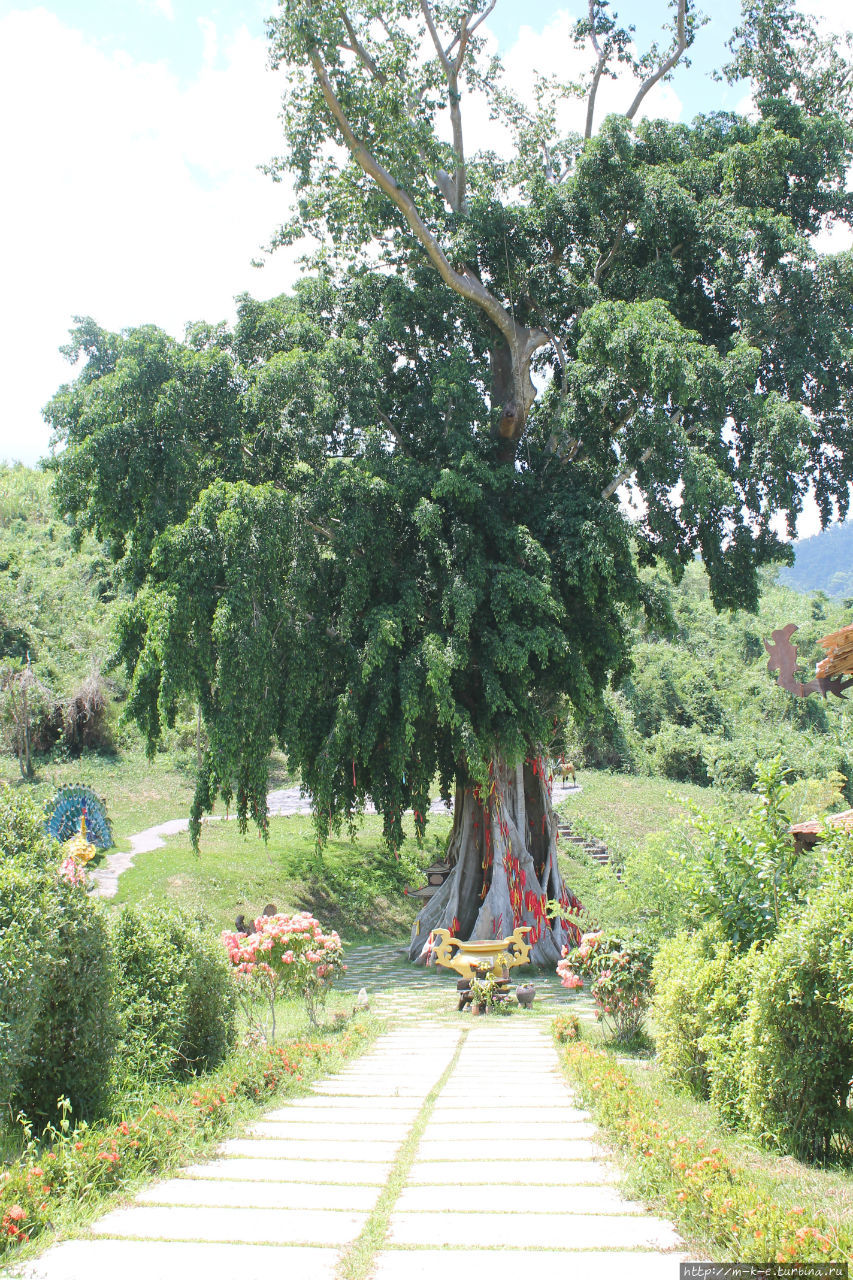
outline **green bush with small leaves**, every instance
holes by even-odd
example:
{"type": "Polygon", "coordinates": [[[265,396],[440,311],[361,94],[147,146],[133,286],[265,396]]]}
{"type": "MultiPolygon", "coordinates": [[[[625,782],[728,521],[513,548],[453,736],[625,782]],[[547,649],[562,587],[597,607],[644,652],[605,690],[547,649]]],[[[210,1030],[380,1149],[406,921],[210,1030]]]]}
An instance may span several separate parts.
{"type": "Polygon", "coordinates": [[[111,937],[115,968],[115,992],[121,1028],[121,1050],[116,1066],[128,1077],[154,1082],[183,1077],[213,1068],[224,1059],[235,1040],[235,995],[231,973],[220,943],[204,920],[181,910],[145,910],[139,907],[126,907],[112,924],[111,937]]]}
{"type": "Polygon", "coordinates": [[[824,1160],[853,1144],[853,1119],[848,1103],[853,1065],[853,842],[840,838],[828,852],[828,872],[824,884],[799,917],[793,919],[765,949],[756,968],[744,1026],[743,1111],[754,1135],[802,1159],[824,1160]]]}
{"type": "Polygon", "coordinates": [[[14,1114],[20,1109],[36,1123],[54,1115],[59,1097],[69,1098],[76,1114],[84,1118],[100,1114],[106,1102],[115,1037],[108,938],[103,913],[81,888],[68,883],[59,874],[60,848],[44,834],[42,812],[28,797],[5,788],[0,789],[0,1105],[14,1114]]]}
{"type": "Polygon", "coordinates": [[[708,1096],[709,1083],[707,1057],[703,1042],[709,1027],[709,1001],[721,980],[725,962],[715,954],[719,940],[711,929],[706,928],[691,934],[681,933],[663,942],[654,959],[652,972],[653,996],[652,1015],[656,1031],[655,1037],[658,1060],[668,1080],[703,1098],[708,1096]]]}

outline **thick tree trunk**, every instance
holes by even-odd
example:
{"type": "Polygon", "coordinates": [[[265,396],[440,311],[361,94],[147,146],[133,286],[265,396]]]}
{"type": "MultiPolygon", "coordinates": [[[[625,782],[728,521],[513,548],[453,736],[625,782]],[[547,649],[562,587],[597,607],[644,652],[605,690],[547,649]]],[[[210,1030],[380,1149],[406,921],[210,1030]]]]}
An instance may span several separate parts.
{"type": "Polygon", "coordinates": [[[425,947],[431,931],[442,926],[464,941],[507,937],[518,925],[530,924],[531,961],[549,967],[558,961],[564,944],[574,945],[578,933],[573,923],[546,917],[547,900],[557,900],[567,909],[581,906],[563,883],[557,861],[557,822],[551,801],[550,784],[541,759],[530,759],[512,768],[499,759],[492,762],[490,792],[484,796],[478,788],[457,783],[453,826],[446,856],[453,869],[439,891],[427,903],[414,924],[409,958],[424,961],[425,947]]]}

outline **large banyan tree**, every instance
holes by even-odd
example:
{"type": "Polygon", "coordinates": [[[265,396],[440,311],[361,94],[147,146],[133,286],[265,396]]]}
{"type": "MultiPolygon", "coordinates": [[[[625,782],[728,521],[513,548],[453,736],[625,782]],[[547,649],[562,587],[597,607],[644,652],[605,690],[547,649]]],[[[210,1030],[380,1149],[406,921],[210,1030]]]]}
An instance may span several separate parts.
{"type": "Polygon", "coordinates": [[[199,702],[209,742],[193,809],[194,830],[219,795],[264,828],[269,749],[280,743],[313,799],[319,840],[374,801],[390,848],[398,846],[407,809],[423,832],[435,777],[454,805],[449,878],[421,913],[411,955],[440,924],[465,939],[498,936],[529,923],[537,961],[555,960],[567,926],[546,916],[546,900],[570,901],[557,864],[556,827],[542,756],[562,705],[592,716],[605,686],[627,671],[636,610],[657,608],[644,568],[658,561],[678,577],[687,562],[701,555],[718,608],[756,605],[758,566],[787,556],[779,525],[792,531],[810,486],[824,520],[847,509],[853,454],[850,420],[853,263],[849,254],[819,254],[814,237],[851,217],[849,68],[786,0],[748,0],[725,76],[750,82],[755,106],[748,116],[715,112],[685,124],[642,118],[655,85],[670,74],[697,34],[686,0],[676,0],[662,45],[641,56],[603,0],[592,0],[574,36],[591,54],[580,131],[562,131],[563,105],[579,88],[543,81],[525,102],[482,40],[495,0],[283,0],[269,30],[284,89],[285,153],[270,168],[295,179],[298,211],[276,239],[308,235],[314,262],[293,295],[264,303],[241,298],[234,328],[194,325],[181,344],[153,327],[112,334],[80,321],[68,351],[85,365],[47,408],[58,438],[57,493],[64,510],[104,539],[128,584],[119,645],[131,677],[129,707],[153,745],[185,696],[199,702]],[[471,99],[502,126],[503,149],[477,151],[465,131],[471,99]],[[625,112],[598,118],[599,89],[618,70],[625,112]]]}

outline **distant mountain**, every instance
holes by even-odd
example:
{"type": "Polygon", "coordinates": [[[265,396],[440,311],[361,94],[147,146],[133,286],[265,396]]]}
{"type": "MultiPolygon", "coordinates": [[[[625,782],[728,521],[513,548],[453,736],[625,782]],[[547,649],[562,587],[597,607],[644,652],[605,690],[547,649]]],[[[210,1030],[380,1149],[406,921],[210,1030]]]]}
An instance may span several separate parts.
{"type": "Polygon", "coordinates": [[[853,598],[853,520],[843,524],[835,525],[816,535],[795,543],[796,559],[794,567],[782,569],[779,575],[779,582],[801,592],[822,591],[834,598],[853,598]]]}

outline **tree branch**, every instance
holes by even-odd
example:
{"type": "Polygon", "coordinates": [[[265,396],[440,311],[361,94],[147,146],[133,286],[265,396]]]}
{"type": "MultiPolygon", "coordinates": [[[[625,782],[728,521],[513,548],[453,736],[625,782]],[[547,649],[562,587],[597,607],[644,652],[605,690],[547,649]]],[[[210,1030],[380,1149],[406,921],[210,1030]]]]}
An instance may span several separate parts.
{"type": "MultiPolygon", "coordinates": [[[[607,499],[613,495],[619,487],[633,476],[639,466],[643,465],[653,455],[654,449],[651,445],[645,449],[635,463],[615,477],[602,491],[602,498],[607,499]]],[[[680,409],[670,416],[674,424],[680,426],[683,416],[683,410],[680,409]]],[[[685,429],[684,433],[688,438],[696,431],[696,423],[685,429]]]]}
{"type": "Polygon", "coordinates": [[[584,137],[588,141],[592,135],[594,118],[595,100],[599,83],[606,64],[606,58],[602,56],[599,60],[596,67],[590,89],[587,106],[587,112],[584,137]]]}
{"type": "Polygon", "coordinates": [[[679,0],[676,27],[677,42],[676,47],[672,54],[661,64],[657,70],[644,81],[637,93],[634,100],[626,114],[627,119],[632,120],[646,95],[676,64],[687,48],[689,43],[686,27],[686,12],[687,0],[679,0]]]}
{"type": "Polygon", "coordinates": [[[584,138],[588,140],[592,134],[594,118],[595,101],[599,82],[606,66],[607,56],[607,50],[601,50],[595,30],[595,0],[589,0],[588,10],[590,29],[590,39],[597,58],[597,63],[590,89],[587,105],[587,112],[584,138]]]}
{"type": "Polygon", "coordinates": [[[613,245],[605,257],[600,256],[593,273],[593,284],[598,285],[601,277],[609,268],[616,256],[627,224],[628,217],[627,212],[622,218],[615,237],[613,245]]]}
{"type": "MultiPolygon", "coordinates": [[[[485,10],[467,29],[467,35],[470,38],[488,17],[492,12],[496,6],[498,0],[490,0],[485,10]]],[[[446,51],[449,56],[460,37],[457,32],[446,51]]],[[[468,17],[473,15],[474,10],[472,8],[469,12],[468,17]]]]}
{"type": "Polygon", "coordinates": [[[335,93],[326,67],[316,46],[310,53],[311,62],[327,106],[356,162],[403,215],[410,228],[422,245],[445,283],[455,292],[481,309],[505,338],[515,358],[522,362],[547,341],[545,332],[520,326],[466,265],[460,273],[453,268],[435,237],[425,224],[413,200],[357,137],[335,93]]]}
{"type": "Polygon", "coordinates": [[[377,406],[376,411],[381,420],[394,437],[401,450],[406,456],[410,457],[414,456],[408,443],[395,426],[387,413],[377,406]]]}
{"type": "Polygon", "coordinates": [[[456,58],[451,62],[449,50],[445,50],[436,26],[429,0],[419,0],[429,33],[443,68],[448,87],[448,99],[453,139],[453,147],[456,157],[456,170],[453,178],[441,171],[438,175],[438,182],[441,190],[454,212],[459,212],[465,205],[467,180],[458,77],[463,64],[470,33],[468,22],[474,10],[470,10],[463,15],[458,33],[451,45],[451,50],[458,41],[459,47],[456,58]]]}
{"type": "Polygon", "coordinates": [[[339,12],[350,40],[350,49],[360,60],[377,82],[383,86],[387,84],[387,76],[383,73],[367,50],[361,42],[344,7],[339,5],[339,12]]]}

